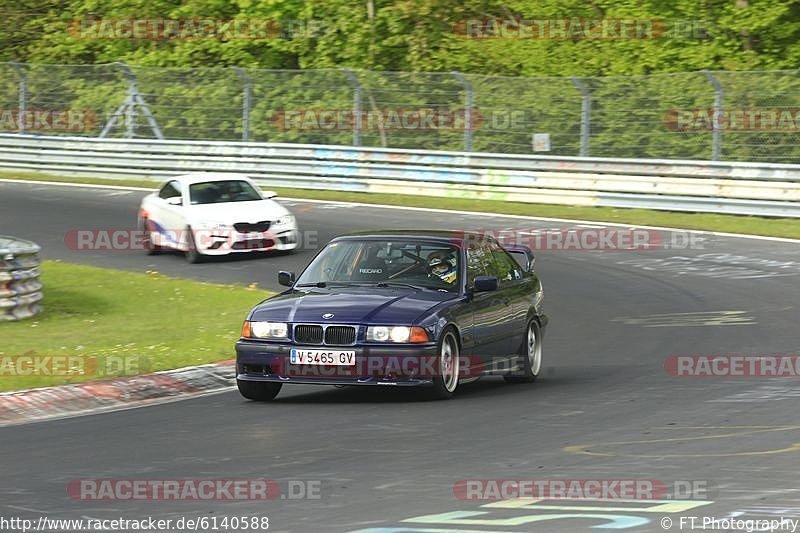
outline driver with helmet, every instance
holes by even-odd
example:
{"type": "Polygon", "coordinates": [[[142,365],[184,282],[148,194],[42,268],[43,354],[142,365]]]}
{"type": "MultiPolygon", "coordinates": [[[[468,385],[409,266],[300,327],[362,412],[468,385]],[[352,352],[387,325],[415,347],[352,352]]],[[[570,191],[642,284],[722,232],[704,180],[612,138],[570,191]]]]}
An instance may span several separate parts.
{"type": "Polygon", "coordinates": [[[453,284],[457,276],[456,259],[453,254],[446,251],[434,251],[427,256],[427,263],[430,270],[431,274],[437,276],[443,281],[449,284],[453,284]]]}

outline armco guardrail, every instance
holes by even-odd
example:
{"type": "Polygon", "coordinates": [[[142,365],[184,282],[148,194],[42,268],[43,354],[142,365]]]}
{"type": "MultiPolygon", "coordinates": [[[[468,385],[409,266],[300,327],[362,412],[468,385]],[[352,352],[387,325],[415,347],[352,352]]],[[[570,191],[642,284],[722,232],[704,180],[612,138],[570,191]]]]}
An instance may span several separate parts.
{"type": "Polygon", "coordinates": [[[800,165],[536,156],[482,153],[425,151],[306,145],[200,141],[166,141],[99,139],[80,137],[48,137],[0,134],[0,168],[74,175],[162,179],[168,176],[197,171],[242,172],[273,186],[484,199],[536,203],[622,207],[789,217],[800,217],[800,165]]]}
{"type": "Polygon", "coordinates": [[[39,281],[39,255],[40,247],[32,242],[7,236],[0,235],[0,321],[18,320],[36,315],[41,311],[40,302],[43,298],[42,285],[39,281]]]}

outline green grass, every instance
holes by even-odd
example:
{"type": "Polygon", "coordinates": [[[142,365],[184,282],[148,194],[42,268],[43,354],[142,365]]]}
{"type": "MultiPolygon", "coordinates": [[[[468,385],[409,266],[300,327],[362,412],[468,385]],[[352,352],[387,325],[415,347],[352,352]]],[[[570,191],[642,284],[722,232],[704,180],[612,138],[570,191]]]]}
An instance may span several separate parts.
{"type": "MultiPolygon", "coordinates": [[[[750,216],[658,211],[653,210],[537,204],[451,197],[446,198],[406,195],[297,189],[268,185],[264,187],[286,198],[302,198],[428,208],[500,213],[529,216],[609,222],[639,225],[659,226],[779,237],[800,238],[800,219],[784,218],[770,218],[750,216]]],[[[72,182],[96,184],[110,184],[151,188],[155,186],[153,182],[144,180],[89,178],[76,178],[25,173],[0,173],[0,177],[21,180],[72,182]]]]}
{"type": "Polygon", "coordinates": [[[251,286],[220,285],[167,277],[154,272],[136,273],[45,260],[42,265],[41,281],[44,285],[44,313],[33,318],[16,322],[0,322],[0,391],[53,385],[209,363],[235,358],[234,343],[238,339],[242,322],[251,307],[270,294],[251,286]],[[99,370],[65,377],[45,376],[12,376],[8,364],[9,358],[24,355],[73,355],[83,361],[86,367],[99,370]],[[123,371],[116,364],[123,360],[128,367],[123,371]]]}

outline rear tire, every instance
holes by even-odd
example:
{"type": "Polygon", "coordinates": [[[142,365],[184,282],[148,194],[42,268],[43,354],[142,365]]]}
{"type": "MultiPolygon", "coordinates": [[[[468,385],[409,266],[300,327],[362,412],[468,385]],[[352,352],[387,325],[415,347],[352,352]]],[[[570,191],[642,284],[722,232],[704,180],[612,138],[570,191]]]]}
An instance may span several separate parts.
{"type": "Polygon", "coordinates": [[[447,329],[440,339],[438,348],[439,358],[438,356],[439,375],[433,379],[433,397],[436,399],[448,399],[452,397],[458,386],[459,382],[460,360],[459,344],[456,335],[452,329],[447,329]]]}
{"type": "Polygon", "coordinates": [[[244,398],[255,401],[264,402],[273,400],[278,394],[282,387],[282,383],[278,383],[258,381],[237,380],[237,386],[240,393],[244,398]]]}
{"type": "Polygon", "coordinates": [[[522,372],[520,375],[514,374],[508,374],[503,376],[506,382],[511,383],[530,383],[536,381],[540,373],[542,362],[542,338],[540,325],[535,318],[529,324],[527,328],[524,343],[520,350],[520,359],[522,359],[522,372]]]}

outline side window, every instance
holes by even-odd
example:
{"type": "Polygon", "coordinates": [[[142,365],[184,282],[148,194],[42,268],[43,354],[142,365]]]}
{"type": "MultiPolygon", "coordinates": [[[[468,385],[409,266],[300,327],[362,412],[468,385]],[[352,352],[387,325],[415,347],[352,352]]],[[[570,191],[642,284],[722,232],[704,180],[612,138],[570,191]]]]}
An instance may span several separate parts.
{"type": "Polygon", "coordinates": [[[475,276],[495,276],[495,271],[494,262],[492,258],[491,250],[483,243],[470,243],[467,249],[467,286],[473,286],[475,276]]]}
{"type": "Polygon", "coordinates": [[[490,243],[492,254],[496,266],[497,276],[501,283],[512,281],[522,278],[522,270],[514,259],[501,247],[495,243],[490,243]]]}
{"type": "Polygon", "coordinates": [[[177,183],[173,181],[168,183],[163,186],[159,193],[159,198],[166,199],[174,197],[180,197],[181,195],[179,187],[177,183]]]}

